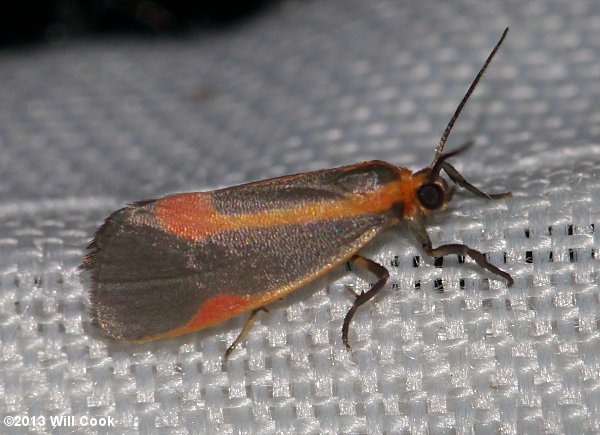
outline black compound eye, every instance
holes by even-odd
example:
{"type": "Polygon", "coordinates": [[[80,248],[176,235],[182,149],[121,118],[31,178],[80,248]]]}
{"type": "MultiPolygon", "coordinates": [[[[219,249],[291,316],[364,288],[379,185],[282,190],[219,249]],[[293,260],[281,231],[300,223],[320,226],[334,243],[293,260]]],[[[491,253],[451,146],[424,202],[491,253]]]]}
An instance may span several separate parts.
{"type": "Polygon", "coordinates": [[[437,184],[433,183],[427,183],[429,184],[424,184],[418,189],[417,194],[419,200],[424,207],[430,210],[440,209],[445,203],[445,193],[442,187],[437,184]]]}

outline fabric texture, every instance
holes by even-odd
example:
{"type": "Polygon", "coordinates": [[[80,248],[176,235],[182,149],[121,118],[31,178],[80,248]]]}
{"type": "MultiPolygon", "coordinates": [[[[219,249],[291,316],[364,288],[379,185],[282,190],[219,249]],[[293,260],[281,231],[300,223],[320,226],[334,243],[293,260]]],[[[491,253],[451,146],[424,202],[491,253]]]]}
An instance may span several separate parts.
{"type": "Polygon", "coordinates": [[[491,433],[592,433],[600,431],[600,291],[599,287],[600,207],[600,3],[587,0],[530,0],[526,2],[336,0],[316,2],[288,1],[233,29],[170,40],[107,39],[2,53],[0,64],[0,198],[0,433],[491,433]],[[364,292],[373,282],[373,276],[348,274],[344,268],[268,307],[271,314],[261,314],[248,337],[225,364],[222,356],[245,322],[245,315],[191,335],[145,344],[118,343],[102,338],[89,319],[89,279],[76,270],[92,235],[106,216],[126,203],[176,192],[203,190],[378,158],[416,170],[429,164],[442,131],[479,68],[507,25],[512,29],[449,139],[448,152],[472,138],[476,145],[452,161],[467,179],[487,192],[513,191],[512,199],[481,201],[460,189],[449,209],[430,220],[429,233],[434,244],[463,243],[486,253],[491,261],[516,279],[513,288],[468,260],[426,258],[406,229],[389,230],[361,252],[391,271],[386,287],[358,312],[350,329],[351,354],[341,342],[342,321],[354,298],[345,287],[364,292]]]}

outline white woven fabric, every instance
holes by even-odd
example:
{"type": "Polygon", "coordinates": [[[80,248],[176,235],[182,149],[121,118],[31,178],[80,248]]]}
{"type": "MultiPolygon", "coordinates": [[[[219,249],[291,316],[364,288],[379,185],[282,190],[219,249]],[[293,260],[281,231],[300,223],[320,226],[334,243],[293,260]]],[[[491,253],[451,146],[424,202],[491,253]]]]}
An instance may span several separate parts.
{"type": "Polygon", "coordinates": [[[147,41],[113,40],[3,53],[0,60],[0,198],[0,419],[0,433],[364,433],[591,433],[600,431],[600,291],[599,287],[600,211],[600,3],[586,0],[530,0],[526,2],[334,0],[325,2],[283,2],[253,22],[216,34],[199,34],[187,39],[147,41]],[[514,191],[514,198],[490,203],[460,192],[448,210],[430,222],[433,245],[456,241],[486,252],[493,263],[509,271],[516,281],[512,288],[471,262],[449,257],[440,265],[424,257],[405,230],[387,232],[362,253],[390,269],[390,282],[372,302],[360,308],[350,331],[351,354],[341,344],[341,322],[353,299],[344,286],[366,291],[369,283],[342,270],[270,307],[271,315],[261,315],[248,338],[223,366],[222,355],[245,321],[243,316],[199,333],[142,345],[109,342],[89,323],[87,283],[76,270],[92,233],[108,214],[125,203],[175,192],[207,189],[378,158],[417,170],[427,165],[449,117],[505,26],[512,26],[508,37],[450,138],[448,151],[473,138],[477,146],[453,161],[468,179],[488,192],[514,191]],[[114,426],[94,428],[87,419],[109,419],[114,426]]]}

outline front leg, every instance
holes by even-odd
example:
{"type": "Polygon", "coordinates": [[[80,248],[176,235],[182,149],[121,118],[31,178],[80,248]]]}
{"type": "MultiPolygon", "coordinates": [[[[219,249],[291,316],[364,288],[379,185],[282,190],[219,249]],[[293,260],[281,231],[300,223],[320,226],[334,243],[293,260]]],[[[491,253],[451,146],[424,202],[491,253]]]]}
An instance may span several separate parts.
{"type": "Polygon", "coordinates": [[[453,254],[470,257],[482,268],[492,273],[505,279],[509,288],[515,283],[511,275],[488,262],[484,254],[463,244],[448,244],[433,248],[422,218],[411,222],[415,231],[418,240],[427,254],[433,257],[441,257],[453,254]]]}

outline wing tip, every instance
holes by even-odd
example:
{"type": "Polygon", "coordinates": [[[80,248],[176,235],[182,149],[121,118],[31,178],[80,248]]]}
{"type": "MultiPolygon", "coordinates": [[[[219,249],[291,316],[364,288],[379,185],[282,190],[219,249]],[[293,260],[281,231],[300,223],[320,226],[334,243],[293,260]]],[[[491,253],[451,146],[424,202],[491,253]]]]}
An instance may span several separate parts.
{"type": "Polygon", "coordinates": [[[77,272],[89,274],[90,279],[89,298],[90,305],[88,310],[88,314],[91,320],[91,324],[101,330],[103,336],[114,338],[119,337],[112,337],[109,330],[104,326],[100,318],[99,307],[99,274],[102,261],[101,257],[106,247],[108,241],[119,227],[120,215],[143,203],[143,200],[138,203],[132,203],[110,214],[98,228],[94,233],[91,240],[85,248],[85,253],[80,263],[77,268],[77,272]]]}

